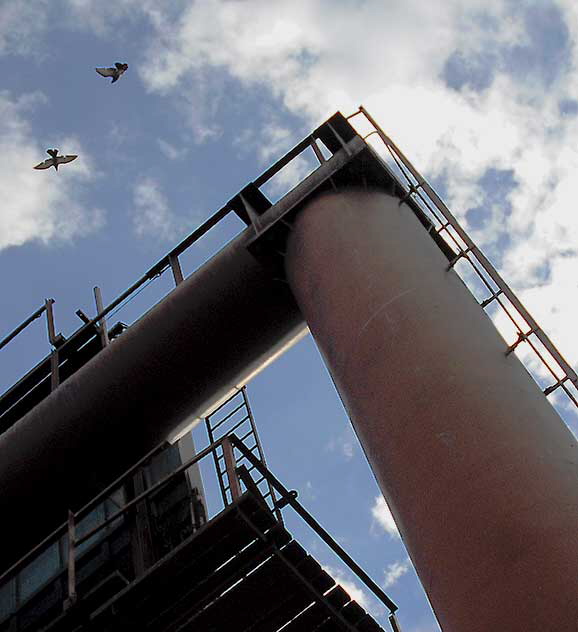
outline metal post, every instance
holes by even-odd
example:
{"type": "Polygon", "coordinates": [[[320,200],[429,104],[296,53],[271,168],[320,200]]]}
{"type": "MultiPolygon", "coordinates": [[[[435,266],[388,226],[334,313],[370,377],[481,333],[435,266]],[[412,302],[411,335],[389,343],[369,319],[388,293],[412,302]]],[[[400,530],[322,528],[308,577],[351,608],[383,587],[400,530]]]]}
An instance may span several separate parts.
{"type": "Polygon", "coordinates": [[[50,355],[51,377],[51,391],[54,391],[59,385],[59,353],[57,349],[53,349],[50,355]]]}
{"type": "MultiPolygon", "coordinates": [[[[103,315],[98,324],[102,345],[105,348],[109,343],[108,333],[107,328],[106,319],[103,315]]],[[[103,311],[103,306],[101,290],[98,286],[94,286],[94,293],[96,305],[97,314],[101,314],[103,311]]]]}
{"type": "Polygon", "coordinates": [[[222,442],[222,447],[224,455],[227,475],[233,502],[236,501],[241,495],[241,490],[236,471],[236,465],[232,445],[229,437],[225,437],[222,442]]]}
{"type": "Polygon", "coordinates": [[[54,322],[53,307],[54,299],[45,299],[45,308],[47,316],[47,323],[48,335],[49,341],[51,345],[55,345],[56,339],[55,329],[54,322]]]}
{"type": "Polygon", "coordinates": [[[401,629],[394,613],[389,614],[389,621],[393,632],[401,632],[401,629]]]}
{"type": "Polygon", "coordinates": [[[240,192],[239,197],[243,205],[256,232],[260,231],[261,225],[261,220],[259,215],[252,206],[245,198],[240,192]]]}
{"type": "Polygon", "coordinates": [[[326,160],[321,151],[321,150],[317,144],[317,143],[316,139],[312,137],[311,140],[311,146],[320,164],[322,164],[327,161],[326,160]]]}
{"type": "Polygon", "coordinates": [[[77,598],[76,589],[76,580],[75,539],[75,526],[74,513],[70,510],[68,513],[68,596],[67,607],[71,606],[75,603],[77,598]]]}
{"type": "Polygon", "coordinates": [[[175,283],[177,286],[182,283],[184,279],[178,255],[169,254],[168,258],[169,262],[173,275],[175,283]]]}

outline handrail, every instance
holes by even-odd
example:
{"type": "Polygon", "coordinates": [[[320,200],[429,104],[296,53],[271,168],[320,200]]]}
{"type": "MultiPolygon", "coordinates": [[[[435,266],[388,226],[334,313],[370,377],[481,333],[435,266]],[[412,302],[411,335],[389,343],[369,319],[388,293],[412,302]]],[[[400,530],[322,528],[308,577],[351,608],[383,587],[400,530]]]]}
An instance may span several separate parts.
{"type": "MultiPolygon", "coordinates": [[[[75,521],[77,521],[103,500],[131,474],[166,445],[166,441],[158,445],[124,473],[88,503],[75,513],[71,513],[75,521]]],[[[68,521],[61,524],[40,542],[0,575],[0,584],[12,574],[16,574],[27,562],[34,558],[35,554],[42,550],[46,545],[56,540],[65,533],[68,527],[68,521]]]]}
{"type": "Polygon", "coordinates": [[[30,316],[18,326],[0,342],[0,350],[5,346],[13,339],[30,324],[35,320],[41,316],[46,309],[46,303],[39,308],[30,316]]]}
{"type": "Polygon", "coordinates": [[[230,440],[233,446],[240,451],[243,455],[280,495],[280,500],[276,503],[283,506],[290,505],[299,515],[316,533],[341,559],[381,601],[393,615],[399,608],[387,595],[347,553],[296,499],[296,493],[288,491],[281,483],[243,444],[235,435],[229,435],[230,440]]]}
{"type": "Polygon", "coordinates": [[[248,489],[256,491],[256,483],[249,474],[250,483],[248,487],[244,476],[240,476],[242,470],[247,473],[246,466],[236,466],[234,449],[238,450],[267,483],[279,496],[274,508],[279,510],[289,504],[297,513],[390,611],[390,624],[396,623],[394,614],[399,608],[389,597],[309,513],[296,499],[296,492],[288,491],[269,470],[265,464],[251,452],[235,434],[227,434],[212,443],[144,491],[136,496],[117,511],[81,537],[77,537],[79,517],[88,511],[148,459],[156,453],[163,444],[154,449],[76,513],[69,512],[67,521],[24,556],[0,576],[0,586],[17,573],[39,550],[67,531],[69,536],[67,569],[68,575],[68,597],[65,601],[65,608],[69,607],[77,601],[76,582],[76,560],[78,548],[141,503],[151,497],[177,477],[208,455],[215,452],[219,447],[223,449],[227,463],[227,472],[233,493],[232,503],[241,496],[240,477],[248,489]]]}
{"type": "Polygon", "coordinates": [[[445,230],[456,246],[459,254],[450,265],[450,269],[461,258],[467,259],[478,276],[490,292],[490,298],[481,304],[482,308],[488,305],[492,300],[496,300],[518,331],[518,340],[506,350],[506,356],[515,349],[520,342],[526,341],[543,365],[554,378],[555,383],[542,391],[547,396],[559,387],[566,393],[571,401],[578,407],[578,400],[565,384],[568,380],[578,388],[578,375],[565,359],[490,262],[462,227],[447,206],[427,181],[372,117],[363,106],[359,106],[358,110],[347,118],[362,114],[370,124],[392,155],[398,167],[408,182],[408,196],[416,195],[441,226],[437,230],[438,234],[445,230]],[[535,346],[530,337],[533,333],[556,363],[565,377],[560,378],[535,346]],[[525,333],[500,299],[501,293],[505,296],[528,327],[525,333]],[[470,254],[499,290],[494,290],[471,259],[470,254]],[[439,218],[423,195],[423,191],[445,220],[439,218]],[[465,249],[448,229],[450,225],[463,242],[465,249]],[[415,179],[415,185],[410,179],[404,169],[415,179]]]}
{"type": "Polygon", "coordinates": [[[74,514],[75,521],[77,521],[104,500],[130,476],[135,471],[169,444],[168,442],[164,441],[150,451],[102,491],[74,514]]]}
{"type": "Polygon", "coordinates": [[[165,485],[220,446],[227,439],[226,435],[208,446],[182,464],[162,479],[137,496],[127,503],[118,511],[80,538],[76,539],[75,544],[79,545],[90,539],[90,538],[116,520],[134,506],[139,503],[145,500],[159,489],[165,485]]]}
{"type": "MultiPolygon", "coordinates": [[[[192,457],[168,475],[159,481],[125,505],[117,512],[86,534],[80,538],[76,539],[75,544],[78,545],[89,539],[102,529],[114,521],[135,504],[144,500],[151,494],[203,458],[218,447],[226,437],[223,437],[192,457]]],[[[53,531],[4,572],[0,576],[0,585],[12,575],[16,574],[29,561],[48,544],[56,540],[69,529],[69,521],[62,524],[53,531]]],[[[106,497],[106,493],[116,488],[120,483],[157,452],[165,444],[160,444],[152,450],[104,490],[75,513],[70,513],[75,523],[101,501],[106,497]]]]}
{"type": "MultiPolygon", "coordinates": [[[[161,275],[167,268],[176,266],[178,270],[175,277],[176,285],[182,280],[182,273],[179,268],[178,257],[203,236],[212,228],[234,210],[230,205],[226,204],[210,217],[159,260],[143,275],[93,318],[87,321],[68,338],[59,344],[57,351],[61,352],[79,336],[89,328],[99,325],[100,321],[146,283],[161,275]]],[[[319,135],[320,128],[307,136],[253,181],[255,187],[261,187],[308,147],[312,148],[320,163],[318,148],[315,140],[319,135]]],[[[41,308],[0,342],[0,350],[46,309],[46,305],[41,308]]]]}
{"type": "Polygon", "coordinates": [[[83,326],[70,338],[65,343],[59,347],[60,351],[64,348],[82,331],[97,324],[104,317],[134,292],[147,281],[161,275],[170,265],[170,258],[178,256],[199,239],[203,236],[232,210],[225,206],[215,213],[153,266],[131,286],[111,303],[101,312],[83,326]]]}
{"type": "Polygon", "coordinates": [[[296,512],[359,578],[394,615],[398,607],[386,594],[345,551],[296,499],[296,493],[288,491],[258,458],[233,433],[222,437],[209,445],[143,492],[139,494],[120,509],[81,537],[76,537],[78,518],[101,500],[105,494],[116,486],[148,458],[154,454],[158,447],[142,459],[114,483],[76,513],[69,512],[68,520],[8,569],[0,575],[0,585],[14,575],[37,553],[47,544],[55,540],[67,531],[70,536],[68,570],[72,580],[69,579],[69,602],[74,603],[76,596],[76,587],[74,578],[76,571],[75,550],[117,520],[136,506],[155,494],[174,479],[208,455],[215,452],[220,446],[229,454],[228,475],[234,478],[233,485],[239,492],[234,495],[233,502],[240,493],[238,485],[239,472],[244,466],[236,468],[232,449],[238,449],[241,453],[279,495],[276,505],[279,509],[287,505],[291,506],[296,512]]]}

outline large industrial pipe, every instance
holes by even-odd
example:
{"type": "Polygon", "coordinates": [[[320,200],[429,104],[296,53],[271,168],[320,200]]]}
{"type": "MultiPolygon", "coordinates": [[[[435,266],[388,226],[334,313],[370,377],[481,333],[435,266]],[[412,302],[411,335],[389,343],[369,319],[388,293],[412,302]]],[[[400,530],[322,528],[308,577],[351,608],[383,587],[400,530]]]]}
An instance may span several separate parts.
{"type": "Polygon", "coordinates": [[[506,345],[480,307],[410,210],[385,194],[352,190],[315,199],[299,214],[288,242],[286,269],[289,283],[330,371],[442,628],[450,632],[578,630],[578,451],[575,440],[514,354],[505,356],[506,345]]]}
{"type": "Polygon", "coordinates": [[[0,549],[0,570],[35,544],[60,522],[65,521],[67,509],[77,509],[156,445],[184,427],[228,394],[235,385],[241,386],[276,355],[306,332],[306,327],[287,285],[276,280],[246,249],[246,243],[253,235],[252,229],[247,229],[49,396],[0,437],[0,512],[3,545],[0,549]]]}

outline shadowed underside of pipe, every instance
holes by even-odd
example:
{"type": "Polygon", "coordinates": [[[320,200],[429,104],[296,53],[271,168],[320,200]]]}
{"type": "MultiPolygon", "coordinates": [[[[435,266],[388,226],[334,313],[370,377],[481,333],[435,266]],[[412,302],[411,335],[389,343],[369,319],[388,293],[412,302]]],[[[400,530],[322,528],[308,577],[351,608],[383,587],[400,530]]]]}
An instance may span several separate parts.
{"type": "Polygon", "coordinates": [[[10,542],[10,550],[2,549],[0,560],[2,566],[15,559],[50,530],[65,520],[67,509],[77,509],[153,447],[185,426],[221,399],[235,385],[240,385],[282,349],[298,339],[306,328],[288,286],[274,279],[267,269],[246,250],[246,242],[253,234],[248,228],[68,380],[0,437],[0,508],[3,542],[10,542]]]}

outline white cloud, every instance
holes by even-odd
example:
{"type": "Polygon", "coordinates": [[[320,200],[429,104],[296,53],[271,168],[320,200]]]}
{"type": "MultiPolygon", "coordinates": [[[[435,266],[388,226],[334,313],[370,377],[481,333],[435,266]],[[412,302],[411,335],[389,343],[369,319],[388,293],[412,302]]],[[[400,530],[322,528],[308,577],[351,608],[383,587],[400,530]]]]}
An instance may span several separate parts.
{"type": "Polygon", "coordinates": [[[47,144],[43,147],[34,135],[25,114],[38,105],[45,102],[45,97],[37,92],[15,98],[7,92],[0,92],[0,155],[7,157],[0,171],[0,190],[2,194],[2,212],[0,216],[0,249],[33,241],[48,244],[67,241],[100,229],[104,223],[104,213],[101,209],[87,208],[83,202],[84,186],[95,177],[93,161],[77,139],[72,137],[53,137],[46,139],[47,144]],[[33,171],[33,166],[46,158],[45,147],[58,147],[62,153],[76,153],[79,157],[75,162],[64,166],[56,172],[52,169],[44,171],[33,171]]]}
{"type": "Polygon", "coordinates": [[[410,568],[409,560],[405,561],[406,562],[397,561],[391,564],[389,564],[384,572],[384,578],[383,587],[386,589],[392,587],[401,577],[407,573],[410,568]]]}
{"type": "Polygon", "coordinates": [[[374,519],[383,529],[387,533],[392,537],[400,537],[399,531],[395,523],[392,513],[383,496],[377,496],[371,510],[372,515],[374,519]]]}
{"type": "MultiPolygon", "coordinates": [[[[95,0],[61,0],[64,19],[99,33],[110,32],[122,19],[147,20],[151,30],[138,72],[147,89],[169,97],[190,126],[198,143],[215,138],[222,133],[218,104],[237,98],[235,93],[264,88],[284,108],[255,135],[263,162],[272,160],[294,140],[282,118],[288,110],[312,127],[338,108],[349,112],[362,101],[410,158],[428,176],[445,179],[449,204],[483,249],[500,250],[502,275],[532,303],[536,301],[542,325],[573,363],[578,362],[578,339],[572,335],[570,296],[576,292],[578,215],[573,206],[578,190],[578,143],[578,116],[560,116],[560,101],[578,98],[578,10],[571,0],[552,1],[548,6],[561,11],[570,35],[569,59],[552,67],[550,83],[546,88],[536,69],[513,72],[503,60],[513,46],[537,46],[524,18],[538,3],[525,0],[514,5],[506,0],[450,0],[441,6],[414,0],[331,3],[327,0],[248,0],[241,2],[202,0],[164,5],[152,1],[118,0],[113,9],[100,7],[95,0]],[[481,226],[468,226],[467,208],[479,205],[484,193],[479,179],[490,169],[510,169],[517,186],[485,209],[487,218],[481,226]],[[467,85],[457,92],[443,81],[447,61],[457,53],[468,61],[484,55],[488,79],[482,91],[475,92],[467,85]],[[542,278],[546,265],[551,269],[548,277],[542,278]]],[[[0,51],[18,38],[21,48],[29,47],[46,20],[49,3],[39,0],[37,18],[31,21],[23,3],[7,1],[2,6],[5,28],[0,28],[0,51]]],[[[278,184],[278,190],[287,190],[308,171],[303,161],[291,167],[278,184]]]]}
{"type": "Polygon", "coordinates": [[[132,213],[133,226],[137,236],[153,238],[163,241],[175,240],[186,231],[191,229],[199,219],[195,214],[186,217],[176,214],[170,208],[168,200],[162,189],[161,182],[151,177],[144,177],[135,184],[133,191],[133,199],[134,207],[132,213]]]}
{"type": "Polygon", "coordinates": [[[188,148],[186,147],[177,148],[176,146],[163,139],[158,138],[157,141],[160,150],[168,159],[173,160],[179,160],[185,157],[188,152],[188,148]]]}
{"type": "MultiPolygon", "coordinates": [[[[534,44],[523,17],[534,3],[524,1],[514,8],[504,0],[449,1],[442,7],[417,0],[332,4],[329,12],[327,2],[253,0],[241,3],[200,0],[186,7],[177,19],[164,19],[149,49],[148,73],[141,77],[150,90],[186,99],[196,84],[219,85],[210,77],[229,75],[247,90],[260,83],[289,110],[315,124],[339,107],[348,112],[362,101],[426,175],[446,178],[449,201],[459,218],[467,225],[465,210],[480,203],[482,191],[478,182],[488,169],[511,169],[518,186],[506,197],[513,209],[508,215],[499,203],[492,204],[486,224],[471,231],[482,247],[492,247],[498,237],[507,234],[511,241],[502,263],[504,274],[518,288],[548,288],[549,300],[562,312],[565,279],[578,273],[578,258],[575,254],[578,217],[571,206],[578,190],[575,174],[578,166],[578,119],[559,116],[558,101],[578,96],[578,31],[575,8],[568,0],[551,5],[563,8],[573,37],[572,60],[556,69],[560,75],[547,90],[530,71],[515,75],[498,62],[489,68],[490,78],[483,92],[451,89],[441,78],[449,56],[457,51],[466,57],[534,44]],[[546,285],[535,275],[547,259],[555,265],[546,285]]],[[[277,128],[261,152],[269,156],[287,140],[284,128],[277,128]]],[[[546,316],[544,327],[559,340],[568,318],[546,316]]],[[[578,339],[569,339],[567,354],[578,359],[578,339]]],[[[212,91],[205,90],[189,100],[202,108],[198,98],[212,100],[212,91]]]]}
{"type": "Polygon", "coordinates": [[[161,189],[160,183],[152,178],[142,178],[135,186],[133,191],[134,209],[132,217],[135,233],[140,237],[154,237],[164,240],[174,239],[176,230],[176,223],[175,218],[169,208],[167,199],[161,189]]]}
{"type": "Polygon", "coordinates": [[[39,54],[38,35],[46,27],[46,10],[49,3],[45,0],[37,0],[33,3],[19,0],[4,0],[0,6],[0,53],[39,54]]]}
{"type": "Polygon", "coordinates": [[[350,461],[355,455],[358,445],[358,441],[351,424],[347,422],[342,432],[331,438],[325,446],[325,450],[329,452],[338,452],[344,457],[346,461],[350,461]]]}
{"type": "Polygon", "coordinates": [[[344,572],[336,568],[328,566],[323,566],[323,569],[347,592],[351,599],[355,601],[367,612],[373,615],[377,614],[374,602],[367,592],[350,579],[344,572]]]}

